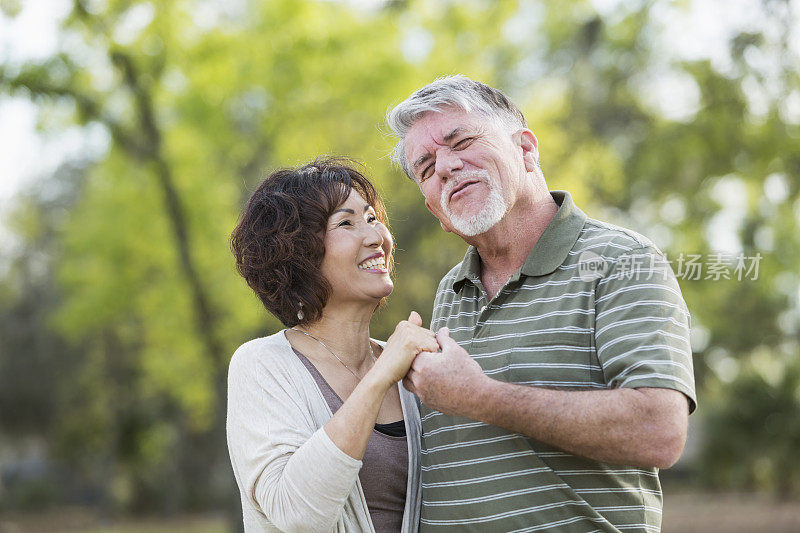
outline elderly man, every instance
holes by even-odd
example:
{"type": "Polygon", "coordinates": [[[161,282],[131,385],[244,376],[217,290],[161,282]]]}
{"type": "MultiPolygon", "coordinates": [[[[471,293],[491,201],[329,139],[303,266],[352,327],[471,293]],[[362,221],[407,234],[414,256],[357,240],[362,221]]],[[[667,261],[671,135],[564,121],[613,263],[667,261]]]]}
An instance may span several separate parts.
{"type": "Polygon", "coordinates": [[[660,529],[662,497],[657,471],[675,464],[685,445],[688,414],[696,407],[689,335],[689,314],[672,270],[655,244],[634,232],[586,217],[567,192],[549,191],[539,165],[538,142],[519,109],[500,91],[459,75],[437,80],[412,94],[389,113],[389,125],[400,139],[394,157],[423,193],[425,204],[447,232],[454,232],[470,245],[463,260],[442,279],[436,295],[431,328],[437,330],[441,353],[420,353],[404,383],[422,400],[422,531],[656,531],[660,529]]]}

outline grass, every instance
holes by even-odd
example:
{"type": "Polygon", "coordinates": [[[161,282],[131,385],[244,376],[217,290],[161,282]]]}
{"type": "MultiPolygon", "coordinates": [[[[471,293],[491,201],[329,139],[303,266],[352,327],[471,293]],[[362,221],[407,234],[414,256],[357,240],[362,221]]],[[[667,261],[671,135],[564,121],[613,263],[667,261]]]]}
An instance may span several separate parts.
{"type": "MultiPolygon", "coordinates": [[[[663,533],[683,533],[689,531],[708,533],[749,533],[753,531],[768,531],[772,533],[795,533],[800,531],[800,504],[797,500],[783,501],[758,494],[730,493],[716,493],[700,491],[682,491],[666,486],[664,500],[663,533]]],[[[99,518],[88,509],[59,509],[8,516],[0,514],[0,533],[227,533],[225,521],[221,516],[199,516],[195,515],[172,518],[125,519],[115,523],[103,524],[99,518]]]]}
{"type": "Polygon", "coordinates": [[[171,521],[169,522],[157,522],[126,524],[95,528],[86,530],[85,533],[228,533],[222,521],[202,521],[180,522],[171,521]]]}
{"type": "Polygon", "coordinates": [[[0,518],[0,533],[164,533],[227,533],[225,521],[222,517],[189,516],[170,518],[127,519],[107,524],[86,510],[76,509],[61,509],[39,513],[17,514],[0,518]]]}

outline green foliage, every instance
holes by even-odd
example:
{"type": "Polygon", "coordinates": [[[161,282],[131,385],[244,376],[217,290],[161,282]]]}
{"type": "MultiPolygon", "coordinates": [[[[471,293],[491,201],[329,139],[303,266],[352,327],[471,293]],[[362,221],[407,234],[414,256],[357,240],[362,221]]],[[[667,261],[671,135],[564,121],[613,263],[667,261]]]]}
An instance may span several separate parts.
{"type": "MultiPolygon", "coordinates": [[[[189,0],[127,1],[76,2],[60,33],[69,45],[44,61],[0,66],[0,90],[36,101],[46,129],[101,124],[109,134],[110,148],[96,161],[83,164],[63,197],[39,190],[7,218],[22,247],[0,274],[0,423],[5,431],[45,433],[53,451],[103,495],[106,509],[173,511],[184,507],[219,507],[230,477],[223,442],[226,365],[235,347],[248,339],[278,331],[279,322],[265,313],[235,271],[227,240],[243,202],[267,170],[302,163],[324,153],[349,155],[363,161],[386,199],[396,246],[395,293],[373,321],[372,335],[383,339],[413,309],[430,319],[432,294],[441,276],[464,254],[464,243],[443,231],[424,207],[418,189],[387,162],[394,140],[382,132],[385,110],[437,76],[460,72],[504,89],[519,103],[539,141],[544,171],[552,189],[568,189],[587,213],[652,234],[673,260],[680,253],[710,254],[716,242],[711,232],[728,202],[719,192],[733,183],[744,197],[740,224],[734,229],[745,255],[764,254],[758,280],[680,280],[697,329],[708,333],[695,352],[698,380],[714,401],[700,399],[700,410],[711,412],[708,447],[729,450],[707,463],[709,483],[746,484],[796,491],[797,481],[782,481],[784,446],[797,445],[795,432],[774,433],[761,463],[755,446],[757,422],[774,414],[789,429],[790,385],[743,376],[728,387],[710,355],[723,352],[734,361],[796,345],[799,324],[800,204],[800,124],[787,113],[785,102],[800,95],[797,67],[783,40],[752,32],[731,39],[731,71],[721,72],[708,60],[661,65],[664,51],[651,36],[657,27],[650,2],[603,17],[589,1],[447,2],[394,2],[360,11],[343,2],[299,0],[225,4],[189,0]],[[681,120],[665,118],[647,97],[655,64],[685,78],[698,92],[697,110],[681,120]],[[744,420],[729,408],[743,392],[757,396],[744,420]],[[775,56],[778,74],[751,64],[753,55],[775,56]],[[754,111],[752,88],[769,89],[760,112],[754,111]],[[741,430],[735,448],[724,435],[741,430]],[[741,471],[728,467],[745,456],[741,471]]],[[[767,24],[786,24],[777,2],[761,7],[767,24]]],[[[3,0],[0,7],[12,15],[20,4],[3,0]]],[[[60,176],[45,181],[58,190],[60,176]]],[[[784,380],[797,379],[787,365],[784,380]]]]}
{"type": "Polygon", "coordinates": [[[717,486],[729,486],[767,492],[784,497],[797,497],[800,493],[800,468],[796,455],[800,445],[800,420],[797,415],[800,411],[800,366],[795,358],[781,361],[777,354],[768,354],[766,359],[751,361],[751,366],[723,391],[718,389],[711,394],[714,409],[710,409],[705,430],[708,435],[707,445],[702,458],[704,479],[717,486]],[[758,365],[775,365],[786,366],[772,371],[758,365]]]}
{"type": "Polygon", "coordinates": [[[0,12],[1,12],[9,17],[14,17],[19,14],[22,9],[22,6],[20,0],[0,0],[0,12]]]}

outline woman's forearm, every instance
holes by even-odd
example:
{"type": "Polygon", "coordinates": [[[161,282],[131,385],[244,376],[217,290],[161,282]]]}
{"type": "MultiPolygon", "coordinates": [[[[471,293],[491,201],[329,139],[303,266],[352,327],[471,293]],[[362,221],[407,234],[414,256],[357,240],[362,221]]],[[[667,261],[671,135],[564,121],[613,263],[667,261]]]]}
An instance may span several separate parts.
{"type": "Polygon", "coordinates": [[[336,413],[323,427],[328,436],[343,452],[360,461],[363,456],[386,392],[406,375],[414,359],[419,352],[426,350],[438,351],[439,346],[432,332],[421,327],[421,317],[413,310],[409,316],[409,320],[400,322],[388,340],[379,358],[336,413]]]}
{"type": "Polygon", "coordinates": [[[337,447],[351,457],[361,461],[364,454],[386,392],[391,384],[375,376],[373,372],[369,372],[361,381],[334,415],[322,428],[337,447]]]}

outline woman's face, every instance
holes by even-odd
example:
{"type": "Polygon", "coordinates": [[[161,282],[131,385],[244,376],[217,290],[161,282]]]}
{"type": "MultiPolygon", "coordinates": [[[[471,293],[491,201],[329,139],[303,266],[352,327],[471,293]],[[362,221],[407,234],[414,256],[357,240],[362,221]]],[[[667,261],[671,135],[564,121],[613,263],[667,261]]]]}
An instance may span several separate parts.
{"type": "Polygon", "coordinates": [[[392,237],[385,225],[377,220],[375,211],[356,190],[351,190],[347,200],[335,210],[329,218],[324,239],[325,253],[321,267],[321,272],[331,285],[331,294],[327,304],[367,302],[376,302],[392,293],[393,283],[390,277],[388,267],[393,245],[392,237]]]}

